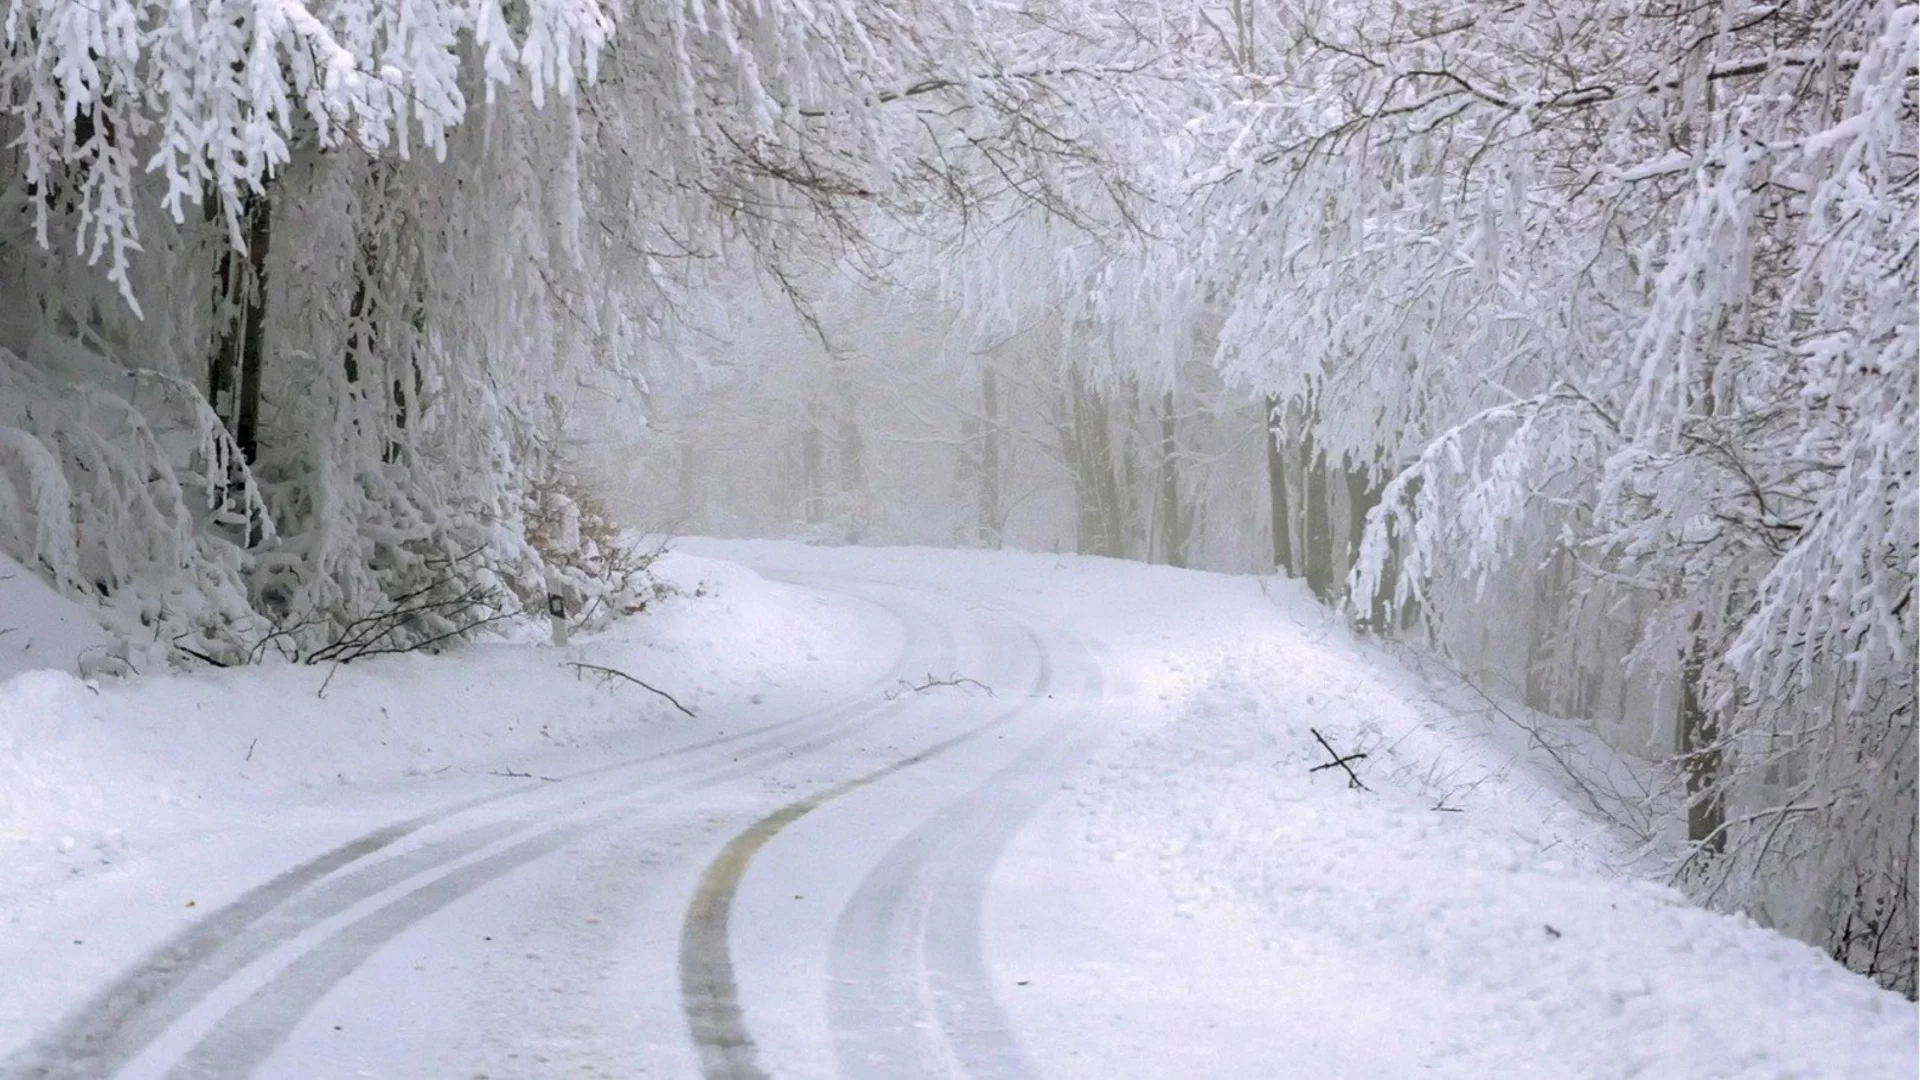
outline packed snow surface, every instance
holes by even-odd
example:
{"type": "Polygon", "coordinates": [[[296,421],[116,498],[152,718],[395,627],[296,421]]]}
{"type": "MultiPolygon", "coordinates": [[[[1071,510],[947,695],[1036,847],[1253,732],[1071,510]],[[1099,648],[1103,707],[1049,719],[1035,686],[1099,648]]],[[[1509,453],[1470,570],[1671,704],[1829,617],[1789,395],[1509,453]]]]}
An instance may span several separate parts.
{"type": "Polygon", "coordinates": [[[1903,1077],[1916,1073],[1916,1007],[1751,921],[1712,914],[1629,872],[1626,845],[1497,712],[1468,712],[1347,632],[1291,584],[1067,556],[686,540],[660,566],[671,593],[645,613],[559,651],[529,635],[432,656],[115,677],[77,660],[112,644],[17,565],[1,570],[0,710],[0,1075],[728,1076],[1903,1077]],[[599,667],[670,692],[693,716],[646,689],[599,667]]]}

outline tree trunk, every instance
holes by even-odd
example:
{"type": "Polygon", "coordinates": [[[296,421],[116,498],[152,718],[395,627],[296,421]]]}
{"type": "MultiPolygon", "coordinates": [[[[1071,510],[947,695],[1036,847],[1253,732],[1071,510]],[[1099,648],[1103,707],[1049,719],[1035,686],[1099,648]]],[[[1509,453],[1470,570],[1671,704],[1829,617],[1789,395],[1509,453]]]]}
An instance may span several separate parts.
{"type": "Polygon", "coordinates": [[[1094,487],[1087,463],[1084,433],[1085,428],[1083,394],[1078,371],[1071,374],[1057,423],[1062,454],[1073,488],[1075,512],[1075,551],[1080,554],[1091,553],[1099,529],[1099,522],[1093,493],[1094,487]]]}
{"type": "Polygon", "coordinates": [[[1694,635],[1683,663],[1678,729],[1678,745],[1686,778],[1688,801],[1688,839],[1696,843],[1705,843],[1709,850],[1717,854],[1724,851],[1726,838],[1722,828],[1725,819],[1724,798],[1718,786],[1721,770],[1721,752],[1717,719],[1702,697],[1706,645],[1701,635],[1701,620],[1697,615],[1694,621],[1694,635]]]}
{"type": "Polygon", "coordinates": [[[849,544],[860,543],[868,523],[868,505],[866,499],[864,440],[859,421],[860,406],[857,385],[853,375],[853,359],[847,355],[835,360],[835,394],[840,408],[837,445],[840,461],[841,500],[840,504],[844,527],[843,538],[849,544]]]}
{"type": "MultiPolygon", "coordinates": [[[[212,340],[209,355],[206,389],[207,400],[216,414],[231,428],[233,419],[233,394],[243,322],[240,299],[244,276],[241,253],[234,248],[230,238],[223,236],[214,263],[211,314],[212,340]]],[[[205,218],[210,225],[222,222],[222,204],[217,193],[209,192],[205,202],[205,218]]]]}
{"type": "MultiPolygon", "coordinates": [[[[391,415],[392,430],[382,458],[384,463],[391,464],[401,461],[405,449],[404,436],[415,414],[421,410],[425,387],[424,374],[415,353],[389,347],[384,363],[391,376],[391,415]]],[[[417,349],[426,336],[426,309],[423,281],[417,276],[410,281],[406,323],[412,330],[413,349],[417,349]]]]}
{"type": "Polygon", "coordinates": [[[680,526],[700,530],[704,525],[702,498],[701,474],[698,468],[699,457],[690,431],[683,431],[677,446],[677,506],[680,526]]]}
{"type": "Polygon", "coordinates": [[[801,411],[801,517],[806,525],[818,525],[826,520],[826,487],[828,483],[828,452],[820,424],[820,405],[817,394],[809,390],[806,394],[806,406],[801,411]]]}
{"type": "Polygon", "coordinates": [[[1334,581],[1331,520],[1326,462],[1310,433],[1303,432],[1300,448],[1305,474],[1305,495],[1302,508],[1305,569],[1308,584],[1313,594],[1324,602],[1331,601],[1334,581]]]}
{"type": "Polygon", "coordinates": [[[1118,492],[1106,404],[1087,384],[1083,372],[1076,366],[1070,372],[1069,424],[1065,439],[1078,502],[1078,552],[1112,557],[1120,554],[1118,527],[1118,492]]]}
{"type": "Polygon", "coordinates": [[[362,375],[374,372],[374,363],[382,347],[376,297],[386,255],[380,238],[378,213],[371,209],[387,199],[388,167],[377,160],[367,162],[365,206],[356,228],[353,291],[349,305],[348,331],[344,353],[344,372],[349,385],[360,383],[362,375]]]}
{"type": "Polygon", "coordinates": [[[344,374],[348,385],[356,385],[360,382],[363,358],[371,356],[378,348],[374,339],[376,319],[372,310],[372,280],[378,272],[379,252],[377,241],[364,237],[358,245],[358,261],[355,268],[353,293],[349,304],[347,337],[344,352],[344,374]]]}
{"type": "MultiPolygon", "coordinates": [[[[265,360],[266,267],[271,237],[271,199],[265,192],[250,191],[243,196],[240,215],[242,249],[235,249],[229,236],[216,257],[213,279],[212,325],[213,333],[207,375],[207,400],[232,434],[242,462],[251,467],[258,459],[260,388],[265,360]]],[[[261,523],[252,519],[250,511],[228,505],[231,523],[238,525],[246,513],[244,536],[248,547],[260,541],[261,523]]],[[[208,221],[222,220],[222,205],[215,195],[207,200],[208,221]]],[[[217,478],[224,491],[231,491],[239,479],[237,462],[228,476],[217,478]]]]}
{"type": "MultiPolygon", "coordinates": [[[[1343,469],[1346,482],[1349,515],[1346,557],[1340,580],[1346,580],[1358,563],[1369,514],[1379,504],[1382,487],[1375,482],[1371,471],[1359,463],[1350,461],[1343,469]]],[[[1380,581],[1370,597],[1352,597],[1353,608],[1365,611],[1365,625],[1379,632],[1385,632],[1389,626],[1388,599],[1391,593],[1388,574],[1383,567],[1380,581]]]]}
{"type": "Polygon", "coordinates": [[[810,404],[805,412],[801,437],[803,480],[803,518],[807,525],[819,525],[824,519],[823,493],[824,481],[824,455],[816,408],[810,404]]]}
{"type": "Polygon", "coordinates": [[[1347,486],[1349,517],[1348,543],[1344,569],[1349,572],[1357,563],[1369,513],[1378,504],[1380,492],[1367,468],[1351,462],[1343,470],[1347,486]]]}
{"type": "Polygon", "coordinates": [[[1004,527],[1002,505],[1002,457],[999,391],[994,370],[983,363],[981,369],[981,392],[982,420],[978,477],[978,541],[983,547],[997,548],[1001,546],[1004,527]]]}
{"type": "Polygon", "coordinates": [[[249,466],[257,461],[259,446],[258,426],[261,388],[265,359],[265,322],[267,294],[267,264],[271,235],[271,199],[265,192],[250,192],[245,197],[242,211],[247,243],[247,280],[243,295],[243,327],[240,337],[240,357],[235,414],[235,441],[249,466]]]}
{"type": "Polygon", "coordinates": [[[1109,539],[1107,554],[1115,558],[1131,558],[1144,553],[1149,529],[1138,504],[1142,472],[1140,464],[1134,421],[1140,410],[1137,392],[1128,397],[1132,414],[1117,414],[1120,407],[1117,401],[1101,397],[1098,413],[1102,440],[1109,449],[1102,459],[1114,463],[1102,473],[1102,500],[1106,518],[1106,532],[1109,539]],[[1140,523],[1138,532],[1131,526],[1140,523]],[[1139,547],[1133,543],[1138,536],[1139,547]],[[1117,434],[1118,446],[1113,445],[1117,434]]]}
{"type": "Polygon", "coordinates": [[[1553,714],[1553,702],[1550,690],[1551,643],[1554,630],[1548,594],[1555,588],[1554,573],[1551,568],[1548,573],[1536,575],[1533,581],[1532,600],[1529,613],[1529,630],[1526,642],[1523,701],[1527,707],[1539,712],[1553,714]]]}
{"type": "Polygon", "coordinates": [[[1274,568],[1288,577],[1295,575],[1287,500],[1286,459],[1281,447],[1282,432],[1279,401],[1269,396],[1266,400],[1267,420],[1266,458],[1270,508],[1270,524],[1274,568]]]}

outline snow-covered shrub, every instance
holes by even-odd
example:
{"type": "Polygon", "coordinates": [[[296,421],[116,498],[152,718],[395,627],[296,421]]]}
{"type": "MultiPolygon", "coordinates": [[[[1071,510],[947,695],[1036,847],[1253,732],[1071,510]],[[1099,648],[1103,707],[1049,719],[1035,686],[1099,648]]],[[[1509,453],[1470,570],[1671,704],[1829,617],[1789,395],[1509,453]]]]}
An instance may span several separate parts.
{"type": "Polygon", "coordinates": [[[0,550],[43,573],[61,592],[94,600],[109,628],[149,657],[163,656],[173,644],[203,652],[220,650],[251,617],[243,575],[244,555],[214,529],[225,506],[260,507],[258,489],[224,428],[192,386],[158,372],[115,370],[78,344],[43,334],[32,342],[32,364],[0,345],[0,550]]]}
{"type": "Polygon", "coordinates": [[[558,573],[572,617],[586,626],[600,625],[617,616],[638,613],[657,597],[662,587],[649,572],[652,562],[667,550],[664,534],[646,535],[622,525],[611,516],[600,497],[572,471],[556,467],[529,492],[528,540],[545,565],[558,573]]]}

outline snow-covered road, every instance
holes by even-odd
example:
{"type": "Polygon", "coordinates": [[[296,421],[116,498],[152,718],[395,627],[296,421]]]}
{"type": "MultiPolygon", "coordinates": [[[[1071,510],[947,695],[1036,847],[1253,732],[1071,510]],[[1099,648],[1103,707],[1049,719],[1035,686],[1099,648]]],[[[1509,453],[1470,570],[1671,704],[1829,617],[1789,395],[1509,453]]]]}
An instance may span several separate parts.
{"type": "Polygon", "coordinates": [[[979,934],[982,896],[1001,847],[1057,782],[1062,761],[1084,755],[1103,678],[1084,645],[1036,620],[1003,610],[938,602],[898,587],[811,575],[801,582],[869,620],[893,622],[892,662],[844,700],[632,760],[539,779],[386,824],[279,873],[177,933],[7,1063],[8,1076],[352,1076],[927,1075],[949,1063],[971,1075],[1027,1074],[987,978],[979,934]],[[959,683],[906,689],[932,678],[959,683]]]}
{"type": "MultiPolygon", "coordinates": [[[[521,767],[409,769],[414,782],[242,800],[224,787],[218,817],[156,822],[155,854],[60,877],[16,856],[36,889],[0,890],[0,1020],[0,1077],[597,1077],[1484,1076],[1859,1076],[1911,1074],[1913,1010],[1802,947],[1601,871],[1602,830],[1579,822],[1498,748],[1393,712],[1392,686],[1364,670],[1354,651],[1237,580],[1086,560],[844,553],[748,543],[707,548],[757,565],[816,634],[786,659],[758,655],[736,686],[710,671],[697,722],[661,722],[518,757],[521,767]],[[1275,677],[1339,740],[1374,739],[1377,796],[1314,777],[1275,677]],[[99,951],[60,978],[63,951],[99,951]],[[1439,762],[1456,781],[1434,801],[1439,762]]],[[[508,711],[561,730],[578,700],[489,700],[479,668],[456,709],[508,711]]],[[[659,678],[639,645],[613,640],[582,657],[659,678]]],[[[512,667],[540,650],[519,645],[488,659],[501,686],[547,686],[512,667]]],[[[343,680],[334,708],[406,698],[343,680]]],[[[671,613],[653,644],[675,648],[671,613]]],[[[707,649],[745,648],[723,632],[707,649]]],[[[691,680],[696,661],[662,669],[691,680]]]]}

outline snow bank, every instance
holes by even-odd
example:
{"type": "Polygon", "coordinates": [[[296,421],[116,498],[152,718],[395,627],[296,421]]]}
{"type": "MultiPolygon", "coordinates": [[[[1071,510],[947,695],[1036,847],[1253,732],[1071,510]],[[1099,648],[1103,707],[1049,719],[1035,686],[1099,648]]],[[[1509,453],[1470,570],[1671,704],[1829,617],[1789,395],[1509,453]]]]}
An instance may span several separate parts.
{"type": "Polygon", "coordinates": [[[1581,794],[1504,719],[1450,714],[1418,681],[1286,587],[1268,604],[1243,581],[1186,574],[1185,596],[1157,595],[1130,581],[1131,621],[1177,627],[1189,645],[1161,661],[1166,675],[1180,677],[1161,716],[1124,736],[1081,787],[1078,809],[1086,842],[1102,857],[1149,866],[1189,915],[1225,914],[1254,928],[1273,958],[1302,971],[1365,971],[1383,998],[1354,1006],[1377,1015],[1377,1037],[1392,1038],[1409,1016],[1425,1015],[1443,1036],[1417,1058],[1438,1075],[1905,1077],[1912,1074],[1919,1031],[1913,1006],[1789,937],[1695,907],[1676,891],[1629,875],[1625,837],[1586,808],[1581,794]],[[1369,790],[1354,789],[1319,737],[1341,754],[1366,753],[1351,765],[1369,790]]]}
{"type": "Polygon", "coordinates": [[[343,788],[427,784],[499,770],[526,770],[575,748],[703,733],[728,706],[805,672],[810,683],[835,673],[820,659],[866,641],[854,615],[807,592],[768,582],[735,565],[670,552],[654,568],[669,592],[650,611],[560,651],[546,647],[533,630],[437,656],[415,654],[375,657],[337,668],[280,663],[164,677],[84,682],[70,671],[70,654],[87,636],[58,637],[62,601],[39,596],[35,655],[58,655],[67,670],[24,671],[0,680],[0,910],[42,884],[127,858],[129,853],[270,807],[326,798],[343,788]],[[565,666],[570,661],[617,668],[673,694],[703,718],[690,719],[645,690],[565,666]]]}
{"type": "Polygon", "coordinates": [[[1128,744],[1082,798],[1088,840],[1106,856],[1149,863],[1180,902],[1195,911],[1224,906],[1261,929],[1270,949],[1293,964],[1379,973],[1413,1014],[1447,1001],[1453,1033],[1424,1060],[1442,1075],[1717,1076],[1856,1077],[1911,1074],[1916,1031],[1913,1007],[1797,941],[1690,905],[1677,891],[1618,875],[1609,836],[1519,762],[1489,758],[1489,743],[1462,742],[1428,724],[1355,654],[1281,625],[1222,661],[1181,705],[1173,722],[1128,744]],[[1338,768],[1309,772],[1331,760],[1311,734],[1317,728],[1342,754],[1366,748],[1371,756],[1353,764],[1372,791],[1354,791],[1338,768]]]}
{"type": "Polygon", "coordinates": [[[57,594],[34,574],[0,550],[0,682],[23,671],[54,669],[75,673],[106,659],[112,650],[113,640],[89,612],[57,594]]]}

